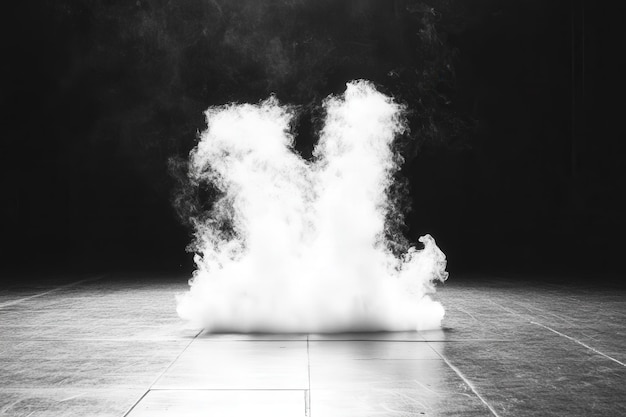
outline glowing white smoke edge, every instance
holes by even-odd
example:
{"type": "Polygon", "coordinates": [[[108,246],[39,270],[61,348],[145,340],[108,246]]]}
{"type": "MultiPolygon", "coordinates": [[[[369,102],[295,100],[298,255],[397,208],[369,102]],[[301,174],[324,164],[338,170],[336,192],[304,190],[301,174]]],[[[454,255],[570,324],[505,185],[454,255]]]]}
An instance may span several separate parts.
{"type": "Polygon", "coordinates": [[[367,80],[348,83],[344,97],[329,97],[324,104],[327,116],[311,163],[293,152],[294,139],[289,128],[293,111],[272,98],[257,105],[238,104],[209,108],[206,113],[208,127],[190,154],[189,175],[194,183],[211,183],[224,194],[205,217],[193,219],[195,230],[196,269],[187,293],[177,296],[177,313],[192,325],[213,332],[315,332],[423,330],[440,327],[445,308],[428,296],[435,291],[434,281],[447,279],[445,256],[430,235],[420,237],[425,249],[410,248],[400,260],[392,254],[385,239],[385,215],[390,208],[387,193],[394,172],[399,168],[391,148],[393,141],[404,129],[403,109],[390,98],[380,93],[367,80]],[[219,225],[225,221],[233,225],[233,233],[223,233],[219,225]]]}

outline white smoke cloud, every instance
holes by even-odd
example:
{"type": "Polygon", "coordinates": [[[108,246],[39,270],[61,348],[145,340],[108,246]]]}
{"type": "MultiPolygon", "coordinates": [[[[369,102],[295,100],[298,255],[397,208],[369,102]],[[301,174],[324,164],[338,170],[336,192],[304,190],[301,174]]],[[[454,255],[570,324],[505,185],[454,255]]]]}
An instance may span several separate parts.
{"type": "Polygon", "coordinates": [[[294,140],[289,127],[294,112],[273,97],[257,105],[235,104],[210,109],[206,112],[208,127],[189,157],[189,176],[195,184],[210,183],[222,193],[206,217],[193,219],[196,237],[194,248],[197,268],[190,282],[190,291],[177,297],[178,314],[193,325],[214,332],[326,332],[386,330],[391,331],[420,330],[439,327],[444,314],[443,307],[428,296],[434,292],[434,281],[447,279],[445,256],[429,235],[419,238],[425,249],[410,248],[401,258],[392,255],[385,234],[385,218],[392,205],[387,196],[393,173],[399,168],[391,144],[404,129],[402,107],[363,80],[348,83],[344,97],[330,97],[325,101],[326,121],[311,163],[293,152],[294,140]]]}

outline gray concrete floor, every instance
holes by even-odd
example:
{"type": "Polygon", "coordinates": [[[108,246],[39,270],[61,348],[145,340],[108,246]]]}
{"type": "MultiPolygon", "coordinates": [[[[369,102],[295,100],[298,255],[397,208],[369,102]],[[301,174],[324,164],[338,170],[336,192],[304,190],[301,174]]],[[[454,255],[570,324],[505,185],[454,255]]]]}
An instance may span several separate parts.
{"type": "Polygon", "coordinates": [[[482,278],[458,280],[453,276],[436,294],[448,310],[443,330],[424,332],[317,335],[210,335],[184,329],[175,312],[174,293],[186,291],[185,277],[129,276],[125,277],[97,276],[77,278],[51,278],[37,283],[27,280],[0,290],[0,416],[127,416],[131,417],[190,416],[377,416],[626,416],[626,292],[605,287],[535,283],[482,278]]]}

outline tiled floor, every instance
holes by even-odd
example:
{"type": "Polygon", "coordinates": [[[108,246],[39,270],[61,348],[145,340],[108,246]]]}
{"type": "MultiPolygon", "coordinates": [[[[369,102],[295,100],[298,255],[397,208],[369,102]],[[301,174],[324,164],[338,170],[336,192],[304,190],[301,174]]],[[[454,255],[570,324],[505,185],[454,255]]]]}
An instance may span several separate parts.
{"type": "Polygon", "coordinates": [[[450,279],[436,294],[448,310],[443,329],[429,332],[336,334],[332,335],[209,335],[186,329],[175,314],[174,293],[186,291],[185,277],[125,276],[92,276],[20,282],[0,290],[0,416],[114,416],[118,417],[205,416],[420,416],[626,416],[626,292],[605,287],[522,282],[498,279],[450,279]]]}

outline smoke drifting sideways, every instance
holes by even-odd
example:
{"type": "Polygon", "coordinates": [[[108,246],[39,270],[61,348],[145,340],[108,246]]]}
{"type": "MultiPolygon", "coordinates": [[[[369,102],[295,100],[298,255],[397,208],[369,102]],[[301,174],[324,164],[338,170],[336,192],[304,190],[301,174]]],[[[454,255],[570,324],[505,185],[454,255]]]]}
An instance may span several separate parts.
{"type": "Polygon", "coordinates": [[[435,289],[435,282],[447,279],[446,258],[430,235],[421,236],[424,249],[409,248],[402,256],[393,256],[386,223],[387,213],[395,209],[388,196],[393,174],[398,170],[401,159],[392,149],[393,142],[405,129],[403,107],[375,89],[369,82],[361,80],[348,83],[344,96],[327,98],[324,103],[326,118],[311,162],[302,158],[293,150],[294,138],[289,126],[295,114],[293,108],[281,105],[273,96],[259,104],[233,104],[207,109],[206,114],[208,127],[189,156],[189,177],[193,185],[210,184],[220,192],[210,211],[192,219],[196,236],[192,248],[197,268],[190,282],[190,291],[177,296],[177,313],[191,325],[209,332],[236,332],[307,333],[422,330],[440,327],[445,308],[429,296],[435,289]]]}

